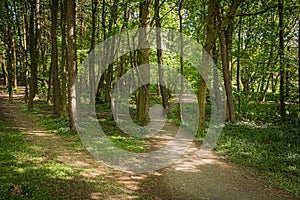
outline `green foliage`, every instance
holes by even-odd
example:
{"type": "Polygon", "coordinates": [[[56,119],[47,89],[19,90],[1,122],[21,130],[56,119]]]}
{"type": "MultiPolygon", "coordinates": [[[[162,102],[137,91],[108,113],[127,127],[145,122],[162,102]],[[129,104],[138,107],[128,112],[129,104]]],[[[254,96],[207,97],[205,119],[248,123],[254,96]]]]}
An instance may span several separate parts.
{"type": "Polygon", "coordinates": [[[290,191],[298,195],[300,190],[300,160],[299,158],[300,152],[299,148],[300,144],[300,134],[299,136],[300,124],[263,125],[260,126],[254,123],[240,123],[235,125],[229,124],[224,128],[222,136],[219,141],[216,151],[221,155],[223,155],[231,161],[236,162],[242,165],[253,167],[261,171],[261,174],[267,175],[271,180],[272,183],[288,191],[290,191]]]}

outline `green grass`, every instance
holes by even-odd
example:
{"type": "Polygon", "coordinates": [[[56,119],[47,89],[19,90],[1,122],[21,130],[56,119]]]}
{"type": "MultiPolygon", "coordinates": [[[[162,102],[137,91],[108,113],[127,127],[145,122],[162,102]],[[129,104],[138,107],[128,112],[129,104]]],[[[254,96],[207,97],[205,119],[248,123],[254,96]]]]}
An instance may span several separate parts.
{"type": "Polygon", "coordinates": [[[244,166],[252,167],[260,171],[262,175],[268,177],[271,183],[283,189],[291,192],[299,196],[300,186],[300,137],[299,132],[300,128],[300,124],[284,124],[276,125],[272,124],[266,125],[258,125],[254,123],[240,123],[238,124],[227,124],[223,131],[222,135],[216,148],[215,149],[219,154],[224,156],[229,160],[233,162],[238,163],[244,166]]]}
{"type": "Polygon", "coordinates": [[[96,178],[88,177],[82,174],[93,173],[93,169],[85,168],[80,168],[70,162],[65,162],[59,161],[59,152],[70,151],[77,153],[86,151],[80,141],[79,136],[69,134],[66,120],[55,118],[47,115],[39,105],[33,113],[22,112],[29,118],[33,117],[37,127],[41,126],[50,133],[58,135],[66,141],[49,152],[47,150],[51,144],[47,141],[37,144],[27,141],[27,134],[18,130],[10,128],[15,125],[1,122],[0,127],[0,200],[13,199],[71,199],[75,197],[81,199],[89,199],[91,193],[99,192],[103,196],[108,196],[122,193],[122,186],[112,178],[105,178],[111,176],[111,170],[105,168],[106,173],[96,178]]]}
{"type": "MultiPolygon", "coordinates": [[[[55,186],[58,180],[65,181],[71,176],[78,175],[78,172],[73,172],[67,164],[60,163],[60,164],[53,161],[46,161],[40,164],[36,161],[44,158],[42,150],[28,144],[24,141],[25,133],[15,130],[9,128],[9,124],[0,124],[0,137],[1,135],[0,144],[0,158],[1,162],[0,173],[0,199],[55,199],[52,194],[55,194],[55,186]]],[[[67,190],[69,186],[66,181],[64,184],[67,190]]],[[[57,188],[60,190],[63,188],[57,188]]]]}

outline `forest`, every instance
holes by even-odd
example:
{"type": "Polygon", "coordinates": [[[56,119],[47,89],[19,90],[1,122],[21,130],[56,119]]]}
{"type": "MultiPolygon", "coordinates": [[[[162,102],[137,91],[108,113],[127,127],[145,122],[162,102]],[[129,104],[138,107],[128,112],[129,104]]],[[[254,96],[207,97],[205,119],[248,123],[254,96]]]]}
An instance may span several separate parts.
{"type": "Polygon", "coordinates": [[[185,199],[300,199],[300,4],[298,0],[140,0],[5,0],[0,3],[0,83],[1,87],[0,98],[0,199],[185,199]],[[203,175],[198,171],[207,171],[213,186],[201,189],[203,175]],[[218,173],[228,175],[224,179],[224,188],[218,186],[218,173]],[[209,151],[204,159],[194,156],[205,149],[209,151]],[[240,179],[241,185],[235,185],[235,181],[240,179]],[[249,187],[247,180],[254,183],[249,187]],[[239,176],[232,173],[236,170],[239,176]],[[98,135],[99,128],[102,135],[98,135]]]}

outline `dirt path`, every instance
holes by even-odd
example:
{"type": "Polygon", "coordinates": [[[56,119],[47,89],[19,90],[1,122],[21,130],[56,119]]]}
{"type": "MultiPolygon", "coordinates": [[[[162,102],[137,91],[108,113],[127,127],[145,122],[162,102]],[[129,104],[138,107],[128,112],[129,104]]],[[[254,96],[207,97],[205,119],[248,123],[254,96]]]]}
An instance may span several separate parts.
{"type": "Polygon", "coordinates": [[[218,158],[213,154],[210,154],[207,159],[199,160],[197,156],[198,147],[193,146],[188,153],[171,166],[164,169],[146,174],[130,174],[117,171],[107,167],[95,160],[82,146],[78,148],[78,144],[72,139],[48,133],[40,128],[33,118],[31,113],[21,112],[22,108],[19,104],[22,100],[22,94],[15,95],[14,103],[9,104],[7,94],[1,90],[0,95],[0,122],[10,121],[14,127],[27,133],[24,142],[28,143],[33,149],[38,149],[42,152],[37,159],[31,161],[38,164],[48,162],[66,163],[70,164],[72,171],[77,170],[79,171],[78,175],[71,177],[67,180],[59,179],[55,179],[55,184],[59,184],[61,188],[56,194],[65,199],[217,199],[238,199],[236,200],[245,199],[265,199],[280,200],[284,199],[291,200],[296,198],[292,195],[278,189],[270,187],[267,182],[258,178],[235,165],[226,163],[218,158]]]}

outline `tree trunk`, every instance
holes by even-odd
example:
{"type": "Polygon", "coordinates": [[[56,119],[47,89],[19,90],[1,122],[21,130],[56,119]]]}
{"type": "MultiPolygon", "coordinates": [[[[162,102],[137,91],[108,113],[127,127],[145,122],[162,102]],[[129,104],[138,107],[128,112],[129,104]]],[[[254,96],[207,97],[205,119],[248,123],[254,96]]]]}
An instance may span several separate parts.
{"type": "Polygon", "coordinates": [[[25,58],[24,69],[24,73],[25,81],[24,79],[25,85],[25,90],[24,99],[26,103],[29,97],[29,91],[28,93],[29,87],[28,70],[28,56],[27,52],[28,48],[27,50],[28,37],[27,33],[28,27],[28,23],[27,18],[24,14],[22,17],[23,17],[23,21],[25,25],[24,26],[24,52],[25,58]]]}
{"type": "Polygon", "coordinates": [[[284,81],[285,77],[284,56],[284,34],[283,15],[283,0],[278,0],[279,21],[279,48],[280,66],[280,112],[282,120],[285,120],[286,115],[285,108],[285,90],[284,81]]]}
{"type": "Polygon", "coordinates": [[[12,64],[13,44],[13,37],[11,27],[9,24],[11,23],[10,12],[8,2],[5,2],[5,6],[7,13],[7,22],[8,26],[6,27],[5,27],[7,38],[6,58],[7,62],[7,71],[8,83],[7,83],[9,95],[9,102],[12,102],[13,100],[13,95],[12,91],[13,83],[12,68],[13,62],[12,64]]]}
{"type": "Polygon", "coordinates": [[[34,98],[37,92],[37,75],[39,56],[39,36],[40,32],[39,17],[39,0],[34,0],[31,2],[30,15],[30,25],[29,29],[30,41],[30,50],[31,68],[30,89],[29,93],[28,110],[33,110],[33,106],[34,98]],[[35,19],[35,24],[34,21],[34,17],[35,19]]]}
{"type": "MultiPolygon", "coordinates": [[[[114,66],[112,62],[111,64],[109,64],[106,75],[106,82],[105,101],[107,102],[111,102],[112,92],[113,73],[113,68],[114,66]]],[[[117,14],[118,12],[118,0],[114,0],[113,2],[113,6],[111,8],[111,17],[109,21],[108,28],[108,35],[110,36],[113,32],[113,25],[116,25],[118,16],[117,14]]],[[[107,51],[107,56],[108,56],[113,58],[115,54],[115,42],[117,42],[113,39],[108,52],[107,51]]]]}
{"type": "Polygon", "coordinates": [[[220,36],[220,47],[221,51],[222,65],[224,80],[225,88],[227,99],[227,105],[229,121],[231,122],[235,122],[235,113],[233,101],[232,88],[230,75],[229,66],[229,61],[225,39],[225,32],[222,30],[221,29],[220,36]]]}
{"type": "Polygon", "coordinates": [[[16,90],[17,88],[17,61],[16,50],[16,46],[14,37],[12,37],[12,52],[13,68],[13,86],[16,90]]]}
{"type": "Polygon", "coordinates": [[[164,74],[164,70],[162,54],[161,34],[161,29],[160,31],[161,25],[159,11],[160,13],[160,5],[159,0],[155,0],[155,14],[156,32],[156,36],[157,52],[158,68],[159,82],[159,86],[162,99],[162,104],[167,113],[168,111],[168,100],[167,96],[166,89],[164,74]]]}
{"type": "Polygon", "coordinates": [[[231,76],[230,72],[231,64],[231,51],[232,39],[233,23],[232,19],[227,19],[227,24],[225,27],[223,23],[224,23],[223,14],[221,8],[218,8],[219,12],[218,17],[219,17],[220,29],[219,35],[222,64],[222,69],[224,78],[224,82],[227,99],[227,106],[228,120],[233,123],[236,119],[235,116],[235,112],[233,100],[232,87],[231,76]]]}
{"type": "MultiPolygon", "coordinates": [[[[139,12],[140,20],[140,27],[144,29],[140,30],[138,38],[139,46],[143,46],[147,48],[139,49],[138,52],[138,66],[145,65],[146,69],[143,73],[139,73],[139,78],[144,82],[149,82],[150,77],[149,58],[149,38],[148,33],[150,25],[150,0],[144,0],[140,2],[140,14],[139,12]]],[[[137,118],[139,122],[142,126],[144,126],[148,125],[150,120],[149,117],[149,110],[150,90],[150,86],[151,85],[147,84],[142,86],[138,89],[137,112],[137,118]]]]}
{"type": "Polygon", "coordinates": [[[241,16],[239,20],[238,33],[238,50],[237,67],[236,78],[237,84],[238,104],[238,111],[240,114],[241,108],[241,97],[240,80],[240,72],[241,66],[240,61],[241,55],[240,57],[241,43],[242,42],[241,35],[242,19],[242,18],[241,16]]]}
{"type": "Polygon", "coordinates": [[[298,90],[299,106],[300,108],[300,21],[299,19],[298,26],[298,90]]]}
{"type": "Polygon", "coordinates": [[[51,57],[51,66],[53,85],[53,114],[58,117],[60,117],[61,108],[60,91],[60,86],[58,64],[58,56],[57,37],[57,18],[58,4],[58,0],[52,0],[51,11],[52,24],[51,27],[51,44],[52,48],[51,57]]]}
{"type": "Polygon", "coordinates": [[[89,76],[90,94],[90,104],[95,104],[95,77],[94,60],[94,52],[93,50],[95,46],[95,38],[96,28],[96,24],[97,8],[98,0],[92,0],[92,33],[90,50],[89,71],[89,76]]]}
{"type": "MultiPolygon", "coordinates": [[[[207,56],[203,56],[202,61],[203,65],[203,69],[202,73],[199,77],[198,86],[198,96],[199,116],[198,131],[203,131],[205,128],[205,110],[207,91],[207,86],[205,80],[208,76],[209,66],[204,64],[208,64],[207,61],[207,56]]],[[[215,23],[215,19],[217,15],[216,8],[216,4],[215,0],[210,0],[208,10],[208,15],[206,21],[206,39],[203,52],[205,51],[210,55],[212,55],[212,50],[215,45],[215,44],[217,37],[215,23]]],[[[205,53],[202,55],[206,55],[205,53]]]]}
{"type": "Polygon", "coordinates": [[[68,80],[68,103],[69,121],[69,125],[72,132],[76,132],[76,124],[77,114],[77,110],[76,87],[77,66],[76,55],[76,34],[75,25],[76,5],[75,0],[67,0],[67,31],[68,35],[67,36],[68,40],[67,57],[68,80]]]}
{"type": "MultiPolygon", "coordinates": [[[[181,72],[180,80],[180,84],[179,101],[179,117],[181,122],[184,123],[182,113],[182,104],[183,86],[183,69],[184,65],[183,60],[183,35],[181,35],[180,40],[180,55],[181,53],[180,60],[180,74],[181,72]]],[[[180,0],[178,8],[180,32],[182,34],[183,29],[182,24],[182,16],[181,12],[183,1],[184,0],[180,0]]]]}
{"type": "Polygon", "coordinates": [[[4,82],[2,83],[6,86],[4,87],[8,87],[8,73],[7,68],[5,63],[5,59],[2,57],[5,57],[1,54],[0,56],[1,60],[1,65],[3,74],[3,78],[4,82]]]}
{"type": "Polygon", "coordinates": [[[67,77],[66,73],[67,63],[67,51],[66,32],[66,15],[67,9],[66,11],[67,0],[61,0],[61,35],[62,39],[61,46],[61,56],[62,54],[61,65],[60,73],[61,79],[61,112],[64,117],[67,117],[67,77]]]}

